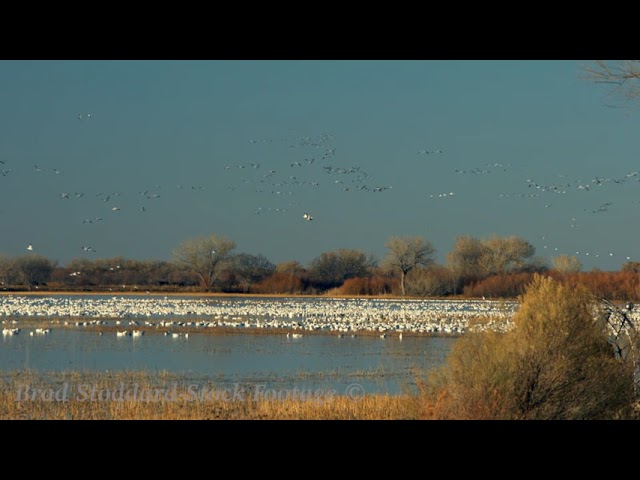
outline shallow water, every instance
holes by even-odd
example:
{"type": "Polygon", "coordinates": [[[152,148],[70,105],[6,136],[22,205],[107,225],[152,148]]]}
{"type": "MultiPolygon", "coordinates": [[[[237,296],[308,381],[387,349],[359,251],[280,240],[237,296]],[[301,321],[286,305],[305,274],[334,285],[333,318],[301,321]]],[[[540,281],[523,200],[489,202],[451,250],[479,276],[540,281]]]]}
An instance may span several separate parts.
{"type": "Polygon", "coordinates": [[[228,384],[237,383],[306,388],[317,386],[334,388],[340,392],[353,383],[361,384],[365,392],[395,394],[415,387],[416,381],[425,378],[427,371],[442,364],[456,338],[448,337],[417,337],[406,335],[401,341],[396,330],[410,327],[430,316],[436,324],[473,315],[499,312],[505,307],[496,302],[429,300],[302,298],[298,297],[222,297],[117,295],[14,295],[0,296],[0,319],[5,327],[22,329],[18,335],[3,335],[0,341],[0,371],[28,369],[43,371],[81,370],[90,371],[140,371],[177,373],[188,379],[228,384]],[[241,327],[257,325],[270,319],[279,319],[279,327],[289,328],[314,322],[330,329],[355,329],[358,317],[372,330],[384,325],[388,337],[358,335],[353,338],[348,330],[341,339],[335,331],[293,339],[283,334],[254,335],[241,332],[241,327]],[[239,327],[238,333],[214,335],[191,332],[188,338],[165,336],[154,330],[163,319],[181,323],[194,318],[211,321],[218,319],[225,324],[239,327]],[[101,335],[78,324],[71,317],[93,322],[103,318],[103,325],[115,326],[115,318],[122,319],[121,329],[145,329],[145,335],[119,337],[111,330],[101,335]],[[26,317],[44,320],[56,317],[62,320],[69,318],[69,328],[54,328],[50,334],[28,334],[36,328],[26,317]]]}
{"type": "Polygon", "coordinates": [[[176,338],[159,334],[147,334],[140,337],[119,337],[113,332],[100,335],[94,331],[54,329],[50,334],[30,336],[26,330],[17,335],[3,336],[0,340],[0,368],[5,371],[27,369],[46,371],[81,370],[88,371],[116,371],[120,370],[157,372],[166,371],[182,374],[185,378],[227,385],[238,382],[245,384],[265,384],[269,386],[308,388],[317,387],[334,388],[340,393],[354,383],[362,386],[366,393],[388,393],[395,394],[414,389],[416,379],[425,378],[426,371],[442,363],[455,339],[446,337],[406,337],[401,340],[395,334],[384,338],[364,336],[308,335],[294,339],[285,335],[253,335],[249,334],[209,335],[194,333],[176,338]]]}

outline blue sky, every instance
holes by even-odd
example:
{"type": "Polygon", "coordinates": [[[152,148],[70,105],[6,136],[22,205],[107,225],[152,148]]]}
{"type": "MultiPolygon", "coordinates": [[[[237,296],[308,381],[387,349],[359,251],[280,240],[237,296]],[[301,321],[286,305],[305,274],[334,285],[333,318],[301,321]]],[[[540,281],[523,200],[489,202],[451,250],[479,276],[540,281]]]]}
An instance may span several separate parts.
{"type": "Polygon", "coordinates": [[[65,264],[73,258],[171,259],[171,251],[187,238],[216,233],[233,238],[239,251],[265,255],[275,263],[293,259],[306,263],[324,251],[354,247],[383,258],[385,241],[392,235],[422,235],[434,244],[438,261],[443,263],[457,236],[521,235],[535,245],[538,256],[577,254],[585,268],[618,269],[627,258],[640,261],[640,248],[635,240],[639,229],[640,191],[638,118],[635,111],[605,107],[605,88],[581,79],[581,66],[589,61],[270,61],[0,61],[0,225],[0,254],[23,255],[31,243],[34,251],[65,264]],[[565,194],[541,189],[554,185],[565,194]],[[310,222],[301,218],[306,211],[315,218],[310,222]]]}

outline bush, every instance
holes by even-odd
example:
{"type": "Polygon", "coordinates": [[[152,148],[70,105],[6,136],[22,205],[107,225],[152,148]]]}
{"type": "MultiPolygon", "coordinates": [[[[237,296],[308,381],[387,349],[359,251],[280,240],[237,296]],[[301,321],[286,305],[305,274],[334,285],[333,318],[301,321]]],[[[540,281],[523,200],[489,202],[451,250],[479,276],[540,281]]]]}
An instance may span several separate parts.
{"type": "Polygon", "coordinates": [[[514,318],[514,328],[505,334],[491,332],[466,334],[454,345],[446,363],[430,380],[427,390],[427,417],[432,418],[475,419],[613,419],[631,417],[634,398],[633,364],[615,357],[601,323],[594,321],[594,298],[585,286],[568,286],[551,278],[537,275],[519,300],[521,304],[514,318]]]}
{"type": "Polygon", "coordinates": [[[406,289],[408,295],[423,297],[431,297],[444,296],[453,293],[454,285],[451,272],[446,268],[438,266],[423,268],[416,268],[409,273],[406,280],[406,289]]]}
{"type": "Polygon", "coordinates": [[[568,274],[554,274],[554,278],[560,278],[562,281],[571,286],[577,286],[582,285],[589,289],[594,295],[611,300],[627,300],[638,299],[638,295],[640,288],[639,280],[637,274],[630,271],[623,271],[619,272],[587,272],[568,274]]]}
{"type": "Polygon", "coordinates": [[[301,279],[288,273],[275,273],[253,286],[252,290],[256,293],[267,294],[298,294],[302,292],[304,288],[301,279]]]}
{"type": "Polygon", "coordinates": [[[374,296],[387,295],[391,294],[397,290],[399,283],[396,278],[379,275],[374,275],[376,276],[366,278],[358,277],[345,280],[342,286],[336,289],[336,294],[343,295],[365,295],[374,296]]]}
{"type": "Polygon", "coordinates": [[[522,294],[533,279],[535,274],[531,273],[517,273],[511,274],[494,275],[483,280],[466,285],[463,290],[464,296],[471,297],[516,297],[522,294]]]}

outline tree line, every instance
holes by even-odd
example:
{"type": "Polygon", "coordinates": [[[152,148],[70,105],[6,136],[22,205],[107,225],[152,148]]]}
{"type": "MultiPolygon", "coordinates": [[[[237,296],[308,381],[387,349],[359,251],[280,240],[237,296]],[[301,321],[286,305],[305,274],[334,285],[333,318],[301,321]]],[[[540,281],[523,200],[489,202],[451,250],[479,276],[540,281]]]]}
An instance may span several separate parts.
{"type": "Polygon", "coordinates": [[[322,253],[305,265],[295,260],[273,264],[265,255],[236,252],[236,243],[227,236],[212,234],[207,236],[186,239],[173,250],[171,261],[127,259],[123,257],[91,260],[86,258],[76,259],[61,267],[56,261],[34,253],[15,257],[0,254],[0,288],[14,291],[40,289],[54,290],[117,291],[165,291],[285,294],[389,295],[428,297],[456,295],[476,297],[513,297],[521,294],[535,273],[547,273],[565,282],[588,285],[592,290],[606,293],[609,298],[635,298],[640,291],[638,276],[640,264],[628,261],[619,272],[581,272],[582,266],[576,257],[562,255],[552,258],[550,264],[545,258],[535,257],[535,247],[523,238],[516,236],[478,238],[466,235],[457,238],[443,265],[434,260],[435,249],[430,241],[420,236],[401,237],[392,235],[385,244],[387,252],[382,259],[357,249],[340,249],[322,253]]]}

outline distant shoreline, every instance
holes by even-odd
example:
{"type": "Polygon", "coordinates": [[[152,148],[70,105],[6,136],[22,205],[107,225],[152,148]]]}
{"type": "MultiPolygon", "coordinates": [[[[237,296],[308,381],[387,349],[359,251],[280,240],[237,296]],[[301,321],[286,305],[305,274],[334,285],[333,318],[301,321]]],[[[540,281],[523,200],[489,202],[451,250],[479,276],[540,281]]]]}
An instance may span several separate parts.
{"type": "MultiPolygon", "coordinates": [[[[343,299],[369,299],[396,300],[400,301],[405,300],[415,301],[428,300],[449,300],[458,301],[467,300],[471,301],[476,300],[482,300],[482,298],[476,297],[453,296],[439,297],[421,297],[386,295],[378,295],[374,296],[362,295],[286,294],[231,293],[211,292],[174,292],[144,291],[70,291],[31,290],[33,291],[0,291],[0,295],[25,295],[29,296],[54,295],[68,295],[89,296],[93,295],[112,296],[177,296],[200,297],[227,297],[250,298],[307,298],[330,299],[334,298],[343,299]]],[[[516,300],[516,297],[511,298],[490,298],[484,301],[516,300]]]]}

